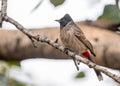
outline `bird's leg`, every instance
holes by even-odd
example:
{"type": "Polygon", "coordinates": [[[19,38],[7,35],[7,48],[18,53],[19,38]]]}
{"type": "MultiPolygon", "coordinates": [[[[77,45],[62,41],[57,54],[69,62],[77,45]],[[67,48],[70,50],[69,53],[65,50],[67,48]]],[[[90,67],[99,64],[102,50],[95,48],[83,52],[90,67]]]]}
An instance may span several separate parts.
{"type": "MultiPolygon", "coordinates": [[[[79,65],[80,65],[81,60],[80,62],[80,60],[76,60],[78,66],[79,65]]],[[[77,53],[79,53],[78,51],[77,53]]]]}
{"type": "Polygon", "coordinates": [[[76,62],[78,62],[73,56],[72,58],[77,69],[79,71],[78,63],[76,62]]]}
{"type": "Polygon", "coordinates": [[[55,39],[54,43],[58,43],[58,38],[56,38],[56,41],[55,39]]]}
{"type": "MultiPolygon", "coordinates": [[[[72,58],[77,69],[79,72],[78,62],[75,57],[72,57],[72,58]]],[[[75,52],[73,56],[77,55],[76,54],[75,52]]]]}
{"type": "MultiPolygon", "coordinates": [[[[77,61],[74,56],[73,58],[72,56],[72,58],[77,69],[79,72],[79,68],[77,62],[77,61]]],[[[64,50],[65,53],[68,53],[68,50],[70,49],[66,48],[64,50]]],[[[73,54],[76,55],[76,53],[73,54]]]]}
{"type": "Polygon", "coordinates": [[[64,50],[64,51],[67,55],[69,48],[65,47],[64,50]]]}

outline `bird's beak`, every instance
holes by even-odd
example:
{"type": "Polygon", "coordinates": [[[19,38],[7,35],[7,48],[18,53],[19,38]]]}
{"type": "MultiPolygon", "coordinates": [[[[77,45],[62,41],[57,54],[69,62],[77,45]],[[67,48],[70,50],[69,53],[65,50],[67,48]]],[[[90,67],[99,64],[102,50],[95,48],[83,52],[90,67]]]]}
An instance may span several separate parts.
{"type": "Polygon", "coordinates": [[[60,20],[56,20],[54,21],[60,22],[60,20]]]}

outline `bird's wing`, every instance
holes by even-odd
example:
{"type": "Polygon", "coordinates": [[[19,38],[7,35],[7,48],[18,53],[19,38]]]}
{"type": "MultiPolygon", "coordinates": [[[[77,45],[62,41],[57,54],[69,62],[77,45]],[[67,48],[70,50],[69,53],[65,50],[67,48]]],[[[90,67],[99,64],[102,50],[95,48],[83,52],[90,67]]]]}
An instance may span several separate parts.
{"type": "Polygon", "coordinates": [[[82,42],[90,51],[94,56],[96,56],[94,52],[92,44],[88,41],[84,34],[80,29],[80,28],[76,26],[75,28],[77,28],[73,30],[75,30],[74,34],[76,38],[82,42]]]}

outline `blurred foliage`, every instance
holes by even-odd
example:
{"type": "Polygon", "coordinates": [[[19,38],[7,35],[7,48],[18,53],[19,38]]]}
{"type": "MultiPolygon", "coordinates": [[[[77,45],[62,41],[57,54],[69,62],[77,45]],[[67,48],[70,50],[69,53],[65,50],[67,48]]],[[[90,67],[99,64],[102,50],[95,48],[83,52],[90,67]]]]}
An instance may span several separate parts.
{"type": "MultiPolygon", "coordinates": [[[[24,83],[9,76],[10,71],[9,73],[9,71],[11,67],[11,66],[16,65],[20,64],[18,63],[20,62],[10,62],[0,61],[0,86],[28,86],[28,84],[26,83],[24,83]]],[[[31,86],[30,84],[29,86],[31,86]]]]}
{"type": "Polygon", "coordinates": [[[120,22],[120,12],[119,8],[115,5],[106,5],[104,9],[104,11],[102,15],[98,18],[98,21],[106,22],[114,24],[119,24],[120,22]]]}
{"type": "Polygon", "coordinates": [[[64,3],[65,0],[50,0],[50,1],[55,7],[60,5],[64,3]]]}
{"type": "Polygon", "coordinates": [[[7,86],[28,86],[24,83],[11,78],[9,78],[7,86]]]}
{"type": "Polygon", "coordinates": [[[85,73],[82,71],[83,72],[79,72],[76,76],[76,78],[84,78],[85,77],[85,73]]]}
{"type": "Polygon", "coordinates": [[[38,4],[30,11],[33,12],[37,9],[38,9],[38,7],[42,4],[43,0],[40,0],[38,4]]]}
{"type": "Polygon", "coordinates": [[[9,70],[8,72],[9,68],[8,66],[5,62],[1,61],[0,62],[0,86],[7,86],[8,78],[8,74],[9,70]]]}
{"type": "MultiPolygon", "coordinates": [[[[49,0],[51,4],[52,4],[56,7],[63,4],[65,1],[66,0],[49,0]]],[[[44,0],[40,0],[37,4],[31,11],[32,12],[33,12],[39,8],[43,1],[44,0]]]]}
{"type": "Polygon", "coordinates": [[[10,67],[14,65],[19,66],[20,66],[20,61],[6,61],[7,63],[10,67]]]}

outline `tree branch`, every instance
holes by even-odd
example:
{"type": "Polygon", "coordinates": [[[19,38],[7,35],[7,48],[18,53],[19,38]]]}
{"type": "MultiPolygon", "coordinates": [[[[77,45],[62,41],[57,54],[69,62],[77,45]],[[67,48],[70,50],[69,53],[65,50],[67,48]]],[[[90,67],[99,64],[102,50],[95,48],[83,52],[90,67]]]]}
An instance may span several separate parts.
{"type": "Polygon", "coordinates": [[[3,20],[1,21],[5,21],[10,23],[16,26],[17,30],[18,29],[31,39],[33,40],[33,39],[37,41],[43,42],[48,44],[62,52],[67,54],[69,56],[76,58],[76,60],[80,61],[89,66],[90,67],[94,68],[94,69],[98,70],[103,73],[115,80],[116,82],[120,83],[120,78],[108,71],[104,68],[98,65],[97,65],[94,63],[85,58],[82,57],[78,55],[73,52],[72,52],[69,50],[65,51],[67,50],[62,46],[57,43],[55,43],[55,42],[50,40],[50,39],[45,36],[39,35],[32,32],[24,28],[23,26],[13,19],[7,16],[6,13],[7,0],[1,0],[5,3],[2,3],[2,7],[5,7],[4,11],[4,15],[2,17],[3,20]]]}
{"type": "Polygon", "coordinates": [[[2,0],[1,8],[1,12],[0,21],[0,27],[2,27],[3,19],[5,16],[7,12],[6,13],[7,9],[7,0],[2,0]]]}

